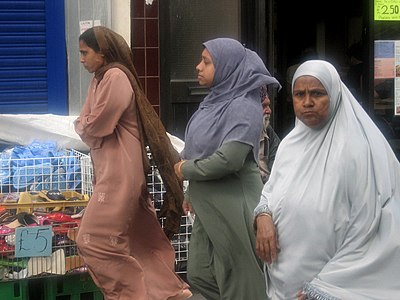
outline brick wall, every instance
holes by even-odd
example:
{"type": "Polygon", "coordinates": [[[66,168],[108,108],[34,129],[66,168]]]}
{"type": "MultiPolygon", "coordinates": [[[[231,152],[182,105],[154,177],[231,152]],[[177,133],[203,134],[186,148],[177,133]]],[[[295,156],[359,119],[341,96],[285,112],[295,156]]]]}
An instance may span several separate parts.
{"type": "Polygon", "coordinates": [[[159,0],[147,1],[152,4],[147,4],[146,5],[146,0],[132,0],[131,5],[131,22],[132,26],[131,35],[131,43],[134,59],[134,63],[146,95],[153,106],[158,113],[160,112],[160,89],[159,54],[159,0]]]}

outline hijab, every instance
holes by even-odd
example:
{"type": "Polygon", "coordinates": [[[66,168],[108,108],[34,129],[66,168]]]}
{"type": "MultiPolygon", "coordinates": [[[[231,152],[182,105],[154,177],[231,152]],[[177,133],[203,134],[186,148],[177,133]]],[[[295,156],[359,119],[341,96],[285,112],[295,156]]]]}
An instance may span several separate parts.
{"type": "Polygon", "coordinates": [[[166,191],[162,207],[159,214],[160,217],[166,217],[164,225],[164,230],[167,236],[171,239],[174,234],[179,232],[181,216],[183,215],[182,205],[183,199],[183,191],[182,184],[176,176],[173,168],[174,164],[180,160],[179,154],[173,147],[162,123],[157,114],[145,95],[141,87],[140,82],[133,63],[132,53],[128,45],[122,36],[107,28],[102,26],[93,27],[96,39],[99,45],[101,51],[105,58],[106,64],[94,74],[100,83],[106,71],[112,68],[119,68],[126,74],[131,84],[135,94],[135,100],[137,103],[139,123],[142,139],[141,139],[143,151],[143,163],[147,172],[148,168],[148,163],[146,147],[149,147],[155,164],[160,173],[166,191]]]}
{"type": "Polygon", "coordinates": [[[296,292],[302,288],[310,299],[397,299],[400,294],[400,211],[400,165],[385,138],[340,78],[336,70],[330,63],[318,59],[302,63],[294,74],[292,89],[296,80],[301,76],[312,76],[318,79],[327,91],[330,101],[329,114],[327,119],[319,128],[311,129],[297,119],[295,127],[282,141],[278,150],[270,178],[263,190],[259,207],[266,204],[271,209],[281,248],[277,262],[268,266],[268,294],[274,298],[295,298],[296,292]]]}
{"type": "Polygon", "coordinates": [[[271,85],[280,88],[280,84],[268,71],[260,57],[253,51],[246,48],[236,40],[228,38],[218,38],[206,42],[202,45],[210,52],[215,69],[214,80],[208,94],[200,104],[198,109],[188,122],[185,134],[185,148],[181,154],[184,159],[202,159],[212,154],[224,143],[231,141],[238,141],[252,146],[254,159],[258,161],[259,138],[262,128],[262,112],[260,94],[262,86],[271,85]]]}

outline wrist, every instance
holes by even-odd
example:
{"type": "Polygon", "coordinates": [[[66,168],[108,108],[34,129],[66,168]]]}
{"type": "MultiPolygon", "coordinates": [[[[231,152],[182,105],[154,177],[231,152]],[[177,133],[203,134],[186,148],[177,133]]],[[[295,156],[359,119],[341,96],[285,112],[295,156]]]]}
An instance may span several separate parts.
{"type": "Polygon", "coordinates": [[[272,213],[270,212],[263,212],[259,213],[257,216],[256,214],[256,219],[259,217],[268,217],[272,218],[272,213]]]}
{"type": "Polygon", "coordinates": [[[254,218],[253,227],[256,232],[257,230],[257,221],[259,217],[270,217],[272,220],[272,212],[269,208],[267,204],[265,204],[256,208],[254,214],[254,218]]]}
{"type": "Polygon", "coordinates": [[[182,166],[186,161],[187,160],[183,160],[179,162],[178,166],[177,170],[178,169],[179,178],[180,177],[183,179],[184,178],[182,170],[182,166]]]}
{"type": "Polygon", "coordinates": [[[259,215],[263,214],[267,214],[271,216],[272,218],[272,212],[267,203],[264,203],[264,204],[257,206],[254,212],[254,219],[256,219],[259,215]]]}

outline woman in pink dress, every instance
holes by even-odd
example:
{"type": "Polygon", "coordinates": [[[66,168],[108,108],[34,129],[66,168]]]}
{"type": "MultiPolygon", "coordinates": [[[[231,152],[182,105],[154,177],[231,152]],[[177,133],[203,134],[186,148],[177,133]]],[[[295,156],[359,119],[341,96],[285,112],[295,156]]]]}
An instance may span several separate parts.
{"type": "Polygon", "coordinates": [[[179,159],[178,154],[173,148],[159,119],[144,95],[134,68],[130,48],[121,36],[109,29],[99,26],[87,30],[79,37],[79,44],[82,64],[94,76],[89,85],[87,97],[82,110],[75,123],[75,130],[89,147],[94,169],[94,191],[83,217],[77,238],[78,249],[86,264],[93,279],[107,300],[160,300],[165,299],[174,300],[190,298],[191,294],[188,286],[174,271],[175,252],[167,236],[162,230],[145,183],[148,163],[145,146],[149,146],[167,189],[163,212],[167,219],[167,226],[169,238],[178,228],[182,212],[180,206],[183,196],[179,180],[174,176],[162,176],[173,173],[173,163],[179,159]]]}

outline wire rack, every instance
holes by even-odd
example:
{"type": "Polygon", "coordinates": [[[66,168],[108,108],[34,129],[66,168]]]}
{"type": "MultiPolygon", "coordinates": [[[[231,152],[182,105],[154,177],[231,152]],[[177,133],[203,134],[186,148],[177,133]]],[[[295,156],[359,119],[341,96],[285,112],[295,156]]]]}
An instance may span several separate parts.
{"type": "MultiPolygon", "coordinates": [[[[93,170],[90,156],[74,150],[69,150],[59,156],[38,158],[21,159],[4,156],[0,157],[0,205],[5,207],[14,216],[24,213],[29,214],[33,213],[40,218],[50,212],[55,213],[69,209],[69,214],[79,213],[86,205],[88,200],[93,193],[92,181],[93,177],[93,170]],[[54,200],[42,202],[37,201],[43,191],[59,190],[65,199],[60,201],[54,200]]],[[[4,224],[0,224],[0,281],[20,279],[40,276],[61,275],[73,272],[81,272],[86,270],[82,260],[77,253],[77,247],[74,239],[80,223],[70,219],[69,222],[52,221],[46,224],[51,228],[52,233],[51,244],[51,255],[40,257],[15,257],[15,247],[19,245],[15,238],[15,231],[2,230],[4,224]]],[[[192,226],[188,217],[182,216],[180,232],[176,234],[171,242],[176,252],[176,273],[186,273],[186,266],[188,255],[188,248],[192,226]]],[[[151,155],[148,151],[148,156],[152,164],[147,179],[148,190],[152,197],[154,206],[157,211],[161,208],[164,200],[165,191],[163,183],[156,166],[152,162],[151,155]]],[[[160,222],[162,227],[165,220],[161,217],[160,222]]]]}
{"type": "MultiPolygon", "coordinates": [[[[76,244],[74,240],[78,230],[79,222],[54,222],[43,227],[48,227],[51,232],[51,254],[47,256],[39,256],[15,257],[16,248],[20,246],[20,242],[14,230],[10,232],[0,234],[0,268],[1,281],[21,279],[60,275],[79,272],[86,272],[87,270],[82,259],[78,254],[76,244]]],[[[42,241],[39,236],[38,242],[42,241]]]]}
{"type": "Polygon", "coordinates": [[[8,194],[9,198],[7,202],[12,202],[13,193],[18,197],[18,192],[48,190],[55,190],[64,191],[69,190],[78,191],[82,190],[91,191],[91,182],[90,180],[91,174],[89,170],[90,164],[90,157],[87,155],[74,150],[66,150],[61,155],[48,157],[15,158],[12,153],[2,153],[0,159],[0,194],[8,194]]]}
{"type": "MultiPolygon", "coordinates": [[[[181,216],[181,223],[179,232],[173,238],[171,242],[175,250],[176,272],[179,273],[186,273],[186,269],[188,256],[188,249],[192,227],[192,224],[188,216],[181,216]]],[[[150,172],[147,177],[147,184],[149,192],[152,196],[153,201],[156,211],[159,211],[163,203],[164,199],[165,191],[163,183],[158,171],[157,167],[153,164],[151,164],[150,172]]],[[[161,225],[163,226],[165,219],[161,217],[161,225]]],[[[151,162],[151,155],[148,153],[151,162]]]]}
{"type": "MultiPolygon", "coordinates": [[[[52,152],[46,155],[42,153],[20,159],[15,153],[23,154],[21,148],[14,147],[1,152],[0,159],[0,281],[23,279],[32,277],[54,275],[62,275],[79,268],[84,268],[81,258],[77,254],[76,243],[70,237],[75,236],[80,220],[74,220],[70,216],[79,212],[86,206],[89,198],[89,193],[83,194],[82,190],[91,191],[90,156],[74,150],[67,150],[52,152]],[[17,237],[18,228],[34,229],[30,225],[41,225],[34,228],[47,228],[51,234],[46,242],[48,244],[49,254],[42,256],[18,256],[16,251],[23,241],[17,237]],[[48,198],[49,191],[57,191],[58,198],[48,198]],[[10,225],[15,222],[19,222],[15,227],[10,225]]],[[[38,241],[43,241],[43,237],[39,236],[38,241]]]]}

